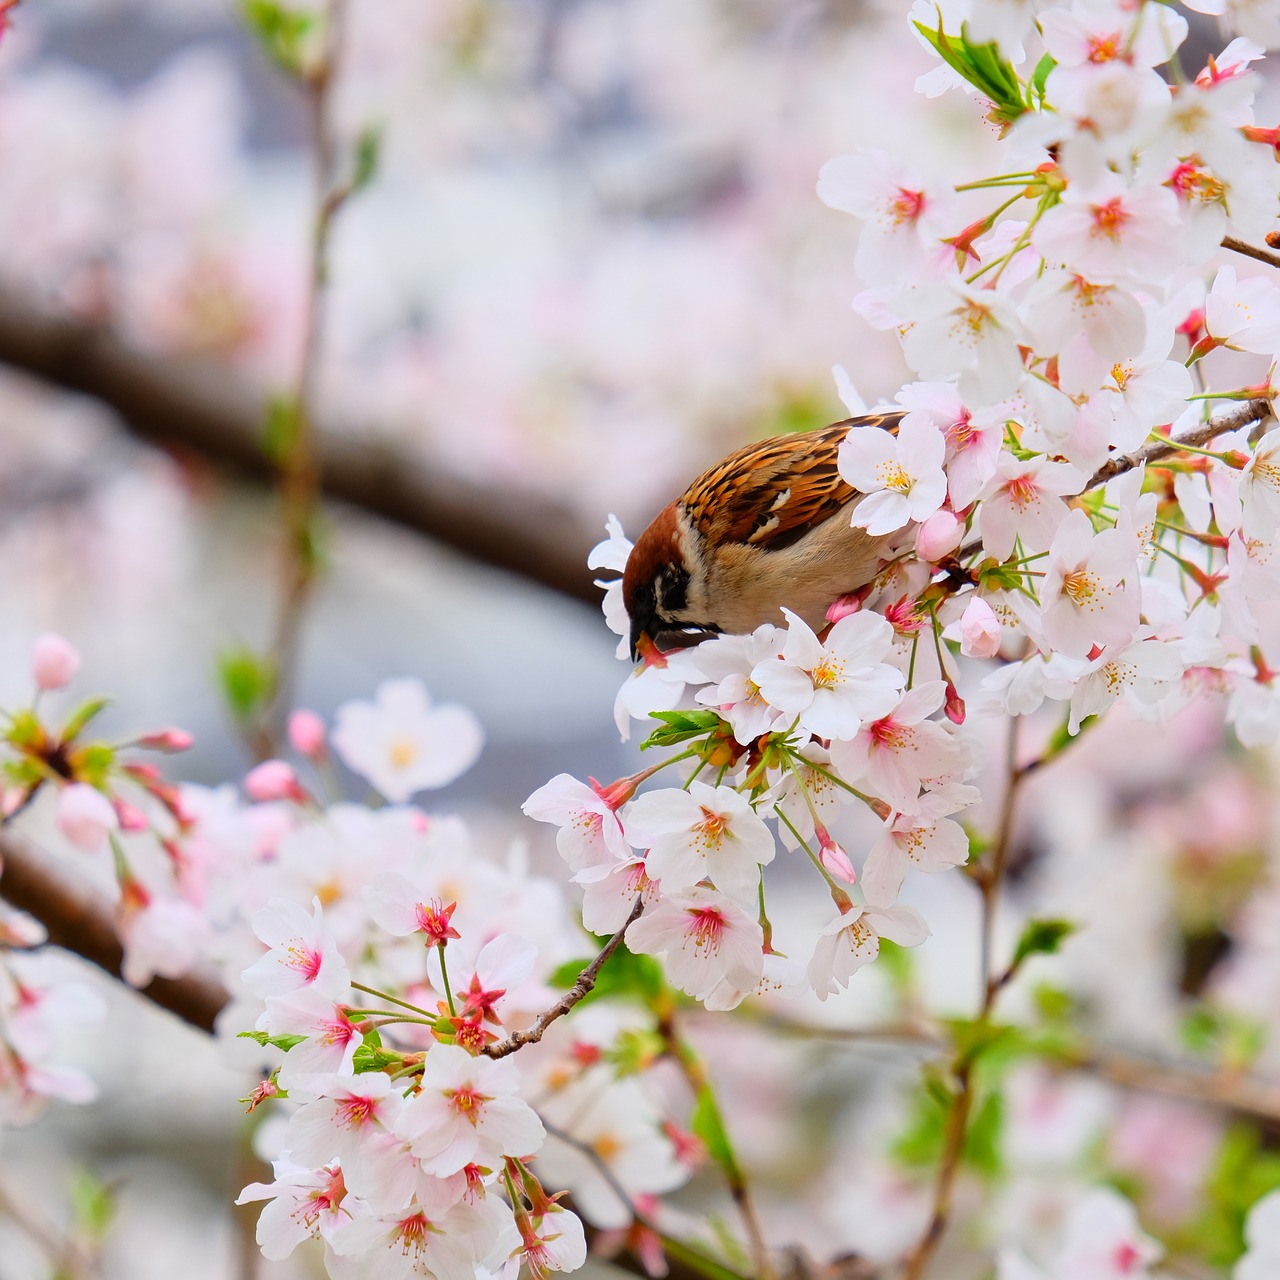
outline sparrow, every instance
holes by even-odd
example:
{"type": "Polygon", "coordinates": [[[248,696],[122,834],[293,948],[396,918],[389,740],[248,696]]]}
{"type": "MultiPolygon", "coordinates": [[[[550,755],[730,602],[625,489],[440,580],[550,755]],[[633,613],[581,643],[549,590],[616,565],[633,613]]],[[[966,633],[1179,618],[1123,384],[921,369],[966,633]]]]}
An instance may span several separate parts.
{"type": "Polygon", "coordinates": [[[779,623],[784,605],[818,631],[832,602],[873,580],[887,539],[851,526],[852,512],[863,495],[841,477],[837,464],[839,447],[851,430],[896,429],[902,414],[888,413],[851,418],[810,432],[779,435],[740,448],[699,476],[655,517],[633,545],[623,575],[623,599],[629,617],[631,657],[637,661],[645,638],[662,650],[684,647],[720,633],[746,634],[765,622],[779,623]]]}

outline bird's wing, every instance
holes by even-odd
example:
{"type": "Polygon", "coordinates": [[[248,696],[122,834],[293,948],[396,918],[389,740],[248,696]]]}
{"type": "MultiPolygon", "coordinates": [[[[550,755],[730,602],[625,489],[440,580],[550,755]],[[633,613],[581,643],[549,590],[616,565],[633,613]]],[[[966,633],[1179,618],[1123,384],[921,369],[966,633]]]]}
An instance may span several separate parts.
{"type": "Polygon", "coordinates": [[[722,539],[756,546],[764,550],[782,550],[858,496],[858,491],[843,480],[837,466],[838,448],[850,430],[866,428],[895,430],[902,414],[894,413],[858,417],[809,432],[772,437],[740,448],[692,482],[681,501],[693,523],[705,532],[713,518],[720,527],[722,539]]]}

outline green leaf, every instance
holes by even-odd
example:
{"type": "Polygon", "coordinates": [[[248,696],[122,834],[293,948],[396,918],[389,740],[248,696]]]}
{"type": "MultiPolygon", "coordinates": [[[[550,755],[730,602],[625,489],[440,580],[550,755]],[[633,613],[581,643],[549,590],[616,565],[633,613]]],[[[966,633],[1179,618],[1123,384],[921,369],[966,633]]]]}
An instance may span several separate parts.
{"type": "Polygon", "coordinates": [[[271,1035],[264,1031],[252,1030],[239,1032],[236,1038],[247,1038],[253,1040],[264,1047],[269,1045],[287,1051],[308,1037],[301,1035],[271,1035]]]}
{"type": "Polygon", "coordinates": [[[224,652],[218,656],[218,674],[223,694],[234,718],[242,723],[248,721],[259,713],[269,699],[274,685],[274,674],[270,663],[245,646],[224,652]]]}
{"type": "MultiPolygon", "coordinates": [[[[634,954],[624,947],[618,947],[597,973],[595,988],[579,1003],[586,1003],[599,998],[615,998],[634,999],[646,1004],[661,996],[665,990],[665,982],[660,964],[651,956],[634,954]]],[[[594,956],[564,962],[550,975],[549,984],[560,990],[569,990],[574,986],[583,970],[593,962],[594,956]]]]}
{"type": "Polygon", "coordinates": [[[383,1048],[379,1045],[370,1044],[367,1034],[365,1040],[355,1051],[353,1058],[353,1069],[358,1074],[379,1071],[385,1071],[388,1067],[397,1068],[403,1065],[403,1053],[383,1048]]]}
{"type": "Polygon", "coordinates": [[[101,1241],[111,1226],[116,1213],[116,1195],[114,1189],[90,1169],[78,1169],[70,1181],[70,1195],[72,1215],[77,1234],[95,1243],[101,1241]]]}
{"type": "Polygon", "coordinates": [[[1010,123],[1028,110],[1022,94],[1022,85],[1012,66],[1002,55],[996,42],[976,45],[969,40],[966,23],[959,36],[950,36],[940,27],[935,31],[916,21],[915,27],[943,60],[963,79],[983,93],[993,104],[995,117],[1003,123],[1010,123]]]}
{"type": "Polygon", "coordinates": [[[708,1087],[704,1086],[699,1090],[690,1118],[690,1129],[704,1144],[709,1154],[731,1179],[738,1181],[741,1176],[715,1097],[708,1087]]]}
{"type": "Polygon", "coordinates": [[[75,709],[62,728],[61,737],[64,742],[70,742],[83,730],[86,725],[100,714],[112,701],[106,697],[95,697],[87,700],[75,709]]]}
{"type": "Polygon", "coordinates": [[[716,730],[721,725],[721,718],[715,711],[655,711],[650,713],[651,717],[662,722],[662,727],[655,729],[641,745],[641,750],[656,746],[671,746],[696,737],[704,736],[716,730]]]}
{"type": "Polygon", "coordinates": [[[271,462],[278,466],[283,465],[293,451],[300,432],[302,421],[297,400],[291,396],[277,394],[269,397],[266,406],[262,442],[263,452],[271,462]]]}
{"type": "Polygon", "coordinates": [[[965,1162],[981,1174],[989,1178],[997,1176],[1001,1170],[1001,1139],[1004,1121],[1004,1107],[1002,1095],[994,1089],[984,1097],[971,1116],[966,1130],[963,1153],[965,1162]]]}
{"type": "Polygon", "coordinates": [[[1056,954],[1063,940],[1075,930],[1075,923],[1061,919],[1033,919],[1026,923],[1018,940],[1010,966],[1010,972],[1015,974],[1030,956],[1056,954]]]}
{"type": "Polygon", "coordinates": [[[354,169],[350,187],[352,194],[362,191],[372,182],[377,172],[380,159],[382,136],[381,126],[371,125],[365,127],[358,136],[355,147],[354,160],[354,169]]]}
{"type": "Polygon", "coordinates": [[[1037,102],[1043,102],[1047,78],[1056,65],[1056,61],[1050,54],[1046,53],[1041,57],[1034,70],[1029,84],[1028,103],[1031,104],[1032,95],[1037,102]]]}
{"type": "Polygon", "coordinates": [[[307,38],[317,25],[317,15],[292,9],[273,0],[240,0],[240,7],[243,18],[269,58],[290,76],[300,77],[303,71],[305,46],[307,38]]]}
{"type": "Polygon", "coordinates": [[[13,714],[8,728],[4,735],[6,741],[18,748],[33,746],[44,741],[46,736],[43,726],[32,710],[22,710],[13,714]]]}

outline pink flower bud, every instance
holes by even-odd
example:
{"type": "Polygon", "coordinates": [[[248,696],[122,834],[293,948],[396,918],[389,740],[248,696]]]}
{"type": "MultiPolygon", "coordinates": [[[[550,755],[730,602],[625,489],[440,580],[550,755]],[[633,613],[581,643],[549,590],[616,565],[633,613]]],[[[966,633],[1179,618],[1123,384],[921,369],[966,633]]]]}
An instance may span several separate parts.
{"type": "Polygon", "coordinates": [[[304,803],[308,798],[291,766],[286,762],[279,760],[268,760],[257,766],[246,775],[244,782],[245,790],[254,801],[264,802],[287,800],[304,803]]]}
{"type": "Polygon", "coordinates": [[[64,786],[59,795],[55,822],[64,836],[76,847],[89,852],[98,852],[107,841],[108,835],[118,827],[117,815],[110,800],[94,787],[81,783],[64,786]]]}
{"type": "Polygon", "coordinates": [[[957,550],[963,539],[965,523],[951,511],[943,509],[936,512],[917,527],[915,547],[918,556],[928,563],[936,563],[957,550]]]}
{"type": "Polygon", "coordinates": [[[826,614],[826,620],[833,625],[843,618],[861,610],[861,597],[857,595],[847,594],[839,597],[828,607],[826,614]]]}
{"type": "Polygon", "coordinates": [[[975,596],[966,607],[960,620],[961,651],[967,656],[981,658],[996,657],[1001,645],[1001,628],[997,616],[986,600],[975,596]]]}
{"type": "Polygon", "coordinates": [[[143,831],[147,829],[149,824],[145,814],[135,806],[117,797],[114,801],[114,807],[120,829],[124,831],[143,831]]]}
{"type": "Polygon", "coordinates": [[[146,749],[168,752],[180,752],[190,749],[194,741],[193,736],[185,730],[171,727],[143,735],[138,741],[138,745],[146,749]]]}
{"type": "Polygon", "coordinates": [[[824,826],[817,824],[815,833],[819,841],[820,861],[829,873],[851,884],[856,881],[856,873],[845,851],[831,836],[824,826]]]}
{"type": "Polygon", "coordinates": [[[63,637],[54,633],[47,633],[36,639],[32,655],[32,670],[38,688],[42,690],[56,690],[64,687],[72,680],[81,663],[79,652],[63,637]]]}
{"type": "Polygon", "coordinates": [[[944,713],[949,720],[958,725],[964,723],[967,713],[965,703],[950,680],[947,680],[944,707],[944,713]]]}
{"type": "Polygon", "coordinates": [[[297,752],[308,759],[317,760],[324,758],[326,751],[326,729],[323,719],[315,712],[300,708],[294,710],[288,717],[287,730],[290,743],[297,752]]]}

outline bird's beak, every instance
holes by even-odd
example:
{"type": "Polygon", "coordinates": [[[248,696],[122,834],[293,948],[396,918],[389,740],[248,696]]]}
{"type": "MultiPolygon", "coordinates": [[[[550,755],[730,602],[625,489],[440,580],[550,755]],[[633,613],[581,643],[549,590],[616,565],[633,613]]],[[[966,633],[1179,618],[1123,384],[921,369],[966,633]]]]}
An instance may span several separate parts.
{"type": "Polygon", "coordinates": [[[630,655],[633,663],[640,662],[643,650],[654,644],[647,630],[648,619],[637,617],[631,621],[630,644],[630,655]]]}

